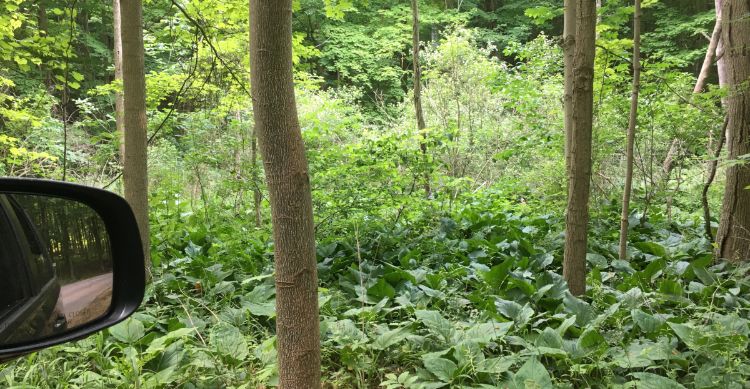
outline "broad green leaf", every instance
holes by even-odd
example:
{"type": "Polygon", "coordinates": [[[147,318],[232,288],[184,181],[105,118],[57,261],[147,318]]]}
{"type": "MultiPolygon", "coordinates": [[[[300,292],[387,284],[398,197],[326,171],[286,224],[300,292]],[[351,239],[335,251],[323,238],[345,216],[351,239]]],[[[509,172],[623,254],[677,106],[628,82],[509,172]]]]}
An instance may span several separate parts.
{"type": "Polygon", "coordinates": [[[659,287],[659,291],[662,293],[673,296],[682,296],[683,291],[682,287],[678,281],[667,279],[665,279],[660,282],[659,287]]]}
{"type": "Polygon", "coordinates": [[[498,298],[495,302],[496,307],[499,312],[516,323],[517,326],[522,327],[528,323],[535,313],[533,309],[527,304],[522,306],[514,301],[500,299],[498,298]]]}
{"type": "Polygon", "coordinates": [[[429,330],[440,336],[447,342],[451,341],[455,330],[451,322],[447,320],[437,311],[425,310],[419,310],[415,312],[417,319],[421,321],[429,330]]]}
{"type": "Polygon", "coordinates": [[[367,335],[359,329],[357,325],[351,320],[345,319],[330,323],[330,329],[332,334],[332,338],[339,344],[348,344],[356,342],[363,343],[367,342],[367,335]]]}
{"type": "Polygon", "coordinates": [[[660,329],[663,325],[665,321],[658,319],[658,318],[639,309],[632,309],[631,312],[631,316],[633,320],[643,332],[648,334],[655,332],[660,329]]]}
{"type": "Polygon", "coordinates": [[[653,242],[637,242],[632,245],[636,247],[641,251],[645,253],[657,256],[662,258],[666,258],[668,254],[666,249],[661,245],[657,243],[653,242]]]}
{"type": "Polygon", "coordinates": [[[514,264],[515,260],[511,258],[508,258],[500,264],[493,266],[489,272],[483,273],[483,277],[488,284],[498,289],[508,277],[510,268],[514,264]]]}
{"type": "Polygon", "coordinates": [[[167,344],[172,341],[176,339],[182,338],[194,332],[196,330],[193,328],[181,328],[170,332],[165,335],[155,339],[151,343],[144,354],[149,354],[162,351],[166,348],[167,344]]]}
{"type": "Polygon", "coordinates": [[[630,374],[637,379],[636,388],[641,389],[685,389],[684,386],[670,378],[647,372],[638,372],[630,374]]]}
{"type": "Polygon", "coordinates": [[[136,342],[144,336],[145,330],[143,323],[135,318],[129,318],[124,321],[110,328],[109,329],[109,333],[116,339],[121,342],[128,343],[128,344],[136,342]]]}
{"type": "Polygon", "coordinates": [[[476,366],[476,371],[481,372],[493,374],[500,374],[504,373],[509,370],[511,366],[518,362],[518,358],[513,356],[508,357],[504,357],[492,358],[485,359],[476,366]]]}
{"type": "Polygon", "coordinates": [[[530,358],[513,376],[513,383],[516,388],[553,388],[552,382],[549,374],[545,366],[540,363],[538,359],[534,358],[530,358]]]}
{"type": "Polygon", "coordinates": [[[509,331],[513,324],[512,322],[497,323],[495,322],[490,322],[486,323],[482,323],[476,324],[463,332],[463,340],[472,341],[477,343],[484,344],[503,338],[509,331]]]}
{"type": "Polygon", "coordinates": [[[444,382],[449,383],[453,380],[455,374],[458,368],[456,364],[450,360],[443,358],[430,358],[428,359],[424,359],[423,361],[425,368],[439,379],[444,382]]]}
{"type": "Polygon", "coordinates": [[[225,356],[241,361],[246,359],[249,354],[247,342],[238,328],[232,325],[225,323],[219,323],[212,327],[210,332],[209,341],[216,351],[225,356]]]}
{"type": "Polygon", "coordinates": [[[379,335],[374,339],[372,343],[372,347],[377,350],[383,350],[402,341],[412,334],[411,328],[406,327],[400,327],[395,329],[389,330],[379,335]]]}
{"type": "Polygon", "coordinates": [[[535,344],[537,346],[542,346],[551,348],[562,349],[563,347],[563,339],[559,333],[550,327],[546,327],[537,337],[535,344]]]}
{"type": "Polygon", "coordinates": [[[373,286],[367,289],[367,293],[371,296],[379,300],[386,297],[392,299],[395,295],[396,291],[384,278],[380,278],[373,286]]]}
{"type": "Polygon", "coordinates": [[[706,340],[701,333],[702,331],[694,326],[690,324],[667,323],[670,327],[675,333],[687,346],[693,350],[697,350],[706,343],[706,340]]]}
{"type": "Polygon", "coordinates": [[[569,293],[566,293],[563,302],[566,311],[576,316],[576,325],[583,327],[594,319],[596,315],[592,307],[586,302],[576,297],[569,293]]]}

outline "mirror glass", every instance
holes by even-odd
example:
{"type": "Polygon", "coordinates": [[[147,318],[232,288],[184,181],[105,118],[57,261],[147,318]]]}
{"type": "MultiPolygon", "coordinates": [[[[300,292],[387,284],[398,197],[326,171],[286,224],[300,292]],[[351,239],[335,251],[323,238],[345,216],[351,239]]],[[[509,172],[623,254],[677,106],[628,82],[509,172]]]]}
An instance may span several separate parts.
{"type": "Polygon", "coordinates": [[[0,346],[18,344],[55,336],[98,319],[108,312],[112,299],[113,274],[111,246],[104,222],[96,212],[86,205],[69,199],[29,194],[0,193],[0,346]]]}

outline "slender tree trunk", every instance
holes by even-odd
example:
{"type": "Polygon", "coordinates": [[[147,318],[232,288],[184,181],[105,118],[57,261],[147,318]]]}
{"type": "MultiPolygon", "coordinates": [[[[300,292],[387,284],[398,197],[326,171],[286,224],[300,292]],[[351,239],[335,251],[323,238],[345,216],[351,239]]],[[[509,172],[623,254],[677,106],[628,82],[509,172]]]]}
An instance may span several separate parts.
{"type": "Polygon", "coordinates": [[[585,293],[586,271],[587,238],[589,215],[588,205],[589,201],[592,164],[591,158],[593,113],[593,85],[595,46],[596,4],[594,0],[577,0],[576,11],[576,40],[573,73],[572,139],[569,145],[570,163],[568,189],[568,203],[566,217],[566,237],[563,270],[563,274],[573,295],[581,295],[585,293]]]}
{"type": "Polygon", "coordinates": [[[303,141],[297,115],[292,72],[292,0],[250,0],[250,45],[251,79],[256,134],[265,169],[271,205],[274,243],[276,290],[276,329],[280,384],[282,389],[320,388],[320,345],[317,288],[317,272],[310,179],[303,141]]]}
{"type": "MultiPolygon", "coordinates": [[[[419,28],[420,30],[418,0],[411,0],[412,18],[413,68],[413,75],[414,103],[418,131],[423,137],[420,147],[425,165],[427,161],[427,135],[421,100],[421,69],[419,57],[420,50],[420,46],[419,28]]],[[[425,170],[424,177],[424,187],[425,195],[428,199],[431,195],[430,180],[430,174],[425,170]]]]}
{"type": "MultiPolygon", "coordinates": [[[[707,162],[707,176],[703,188],[701,196],[701,200],[704,216],[704,228],[708,239],[713,242],[714,237],[711,225],[711,212],[708,199],[708,192],[712,184],[715,177],[719,158],[726,138],[727,120],[725,120],[719,136],[719,143],[716,145],[714,154],[715,159],[707,162]]],[[[715,24],[700,73],[694,88],[694,94],[701,93],[704,88],[714,57],[718,56],[718,49],[721,39],[721,30],[722,26],[720,4],[721,0],[716,0],[716,20],[715,24]]],[[[709,129],[707,150],[710,152],[714,149],[713,144],[713,134],[709,129]]],[[[717,71],[719,74],[720,85],[725,81],[722,73],[723,69],[719,71],[717,63],[717,71]]]]}
{"type": "MultiPolygon", "coordinates": [[[[726,62],[728,95],[726,99],[728,121],[727,130],[728,159],[736,160],[741,156],[750,154],[750,87],[750,29],[750,0],[725,0],[721,10],[724,23],[722,30],[722,38],[725,52],[723,58],[726,62]]],[[[736,163],[729,166],[726,171],[726,184],[717,239],[719,257],[736,261],[741,260],[750,260],[750,163],[736,163]]]]}
{"type": "Polygon", "coordinates": [[[640,74],[641,70],[640,59],[640,34],[641,0],[635,0],[634,22],[633,27],[633,75],[631,97],[631,103],[627,136],[626,157],[626,165],[625,188],[623,194],[623,198],[620,233],[619,252],[619,258],[624,261],[627,256],[627,250],[629,210],[632,187],[633,175],[635,133],[636,134],[638,101],[640,86],[640,74]]]}
{"type": "MultiPolygon", "coordinates": [[[[121,30],[122,22],[120,10],[120,0],[113,0],[113,25],[114,23],[113,44],[114,48],[113,53],[114,58],[115,80],[121,83],[123,78],[122,61],[122,37],[121,30]]],[[[124,161],[125,152],[124,131],[124,112],[123,93],[122,90],[115,92],[115,114],[116,130],[120,144],[119,143],[120,158],[124,161]]]]}
{"type": "Polygon", "coordinates": [[[695,93],[699,93],[703,90],[716,54],[718,45],[720,40],[721,28],[721,20],[717,19],[712,33],[707,51],[695,86],[693,92],[695,93]]]}
{"type": "Polygon", "coordinates": [[[146,259],[145,266],[148,279],[151,272],[148,203],[147,142],[147,129],[143,34],[142,29],[142,5],[141,0],[121,0],[120,4],[121,28],[122,60],[124,137],[125,151],[123,165],[124,196],[132,207],[140,230],[144,253],[146,259]]]}
{"type": "MultiPolygon", "coordinates": [[[[717,69],[719,85],[722,88],[726,87],[727,83],[727,75],[726,62],[723,57],[724,53],[723,31],[720,31],[716,49],[717,65],[717,69]]],[[[722,10],[724,2],[728,0],[715,0],[716,23],[722,25],[722,30],[724,29],[723,14],[722,10]]],[[[722,99],[722,104],[725,104],[725,99],[722,99]]]]}
{"type": "Polygon", "coordinates": [[[566,175],[570,175],[570,144],[573,138],[573,87],[574,83],[573,74],[573,69],[576,41],[576,2],[579,0],[565,0],[564,5],[564,30],[563,34],[564,68],[564,120],[565,142],[566,175]]]}
{"type": "Polygon", "coordinates": [[[718,164],[718,160],[721,154],[723,146],[726,140],[726,132],[728,124],[728,117],[726,117],[720,133],[720,137],[714,154],[714,158],[708,162],[708,172],[706,181],[704,184],[701,197],[704,214],[704,230],[708,239],[713,243],[714,239],[711,223],[711,214],[708,199],[708,193],[716,175],[718,164]]]}

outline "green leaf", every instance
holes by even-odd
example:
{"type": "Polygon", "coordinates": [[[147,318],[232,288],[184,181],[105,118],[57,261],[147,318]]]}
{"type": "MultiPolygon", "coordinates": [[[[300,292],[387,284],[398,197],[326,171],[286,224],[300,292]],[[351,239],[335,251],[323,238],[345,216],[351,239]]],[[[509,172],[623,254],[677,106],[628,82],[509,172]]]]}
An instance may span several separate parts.
{"type": "Polygon", "coordinates": [[[181,328],[174,331],[172,331],[161,337],[154,339],[146,350],[145,354],[149,354],[159,352],[164,350],[168,344],[172,341],[186,336],[192,333],[196,329],[192,328],[181,328]]]}
{"type": "Polygon", "coordinates": [[[475,343],[486,344],[501,338],[505,336],[513,325],[512,322],[497,323],[495,322],[489,322],[476,324],[463,332],[463,340],[477,342],[475,343]]]}
{"type": "Polygon", "coordinates": [[[630,374],[638,380],[636,383],[636,388],[641,389],[685,389],[684,386],[670,378],[646,372],[638,372],[630,374]]]}
{"type": "Polygon", "coordinates": [[[407,327],[400,327],[385,332],[379,335],[374,339],[372,343],[372,347],[377,350],[383,350],[402,341],[412,334],[412,330],[407,327]]]}
{"type": "Polygon", "coordinates": [[[238,328],[232,325],[223,322],[217,324],[211,329],[209,341],[216,351],[225,356],[241,361],[246,359],[249,354],[247,342],[238,328]]]}
{"type": "Polygon", "coordinates": [[[546,327],[539,335],[535,341],[535,346],[540,346],[559,349],[563,349],[563,339],[559,333],[550,327],[546,327]]]}
{"type": "Polygon", "coordinates": [[[657,256],[663,258],[667,258],[668,254],[666,249],[661,245],[657,243],[653,242],[637,242],[632,244],[641,251],[645,253],[657,256]]]}
{"type": "Polygon", "coordinates": [[[143,323],[137,319],[129,318],[113,327],[109,328],[109,334],[119,341],[130,344],[136,342],[144,336],[145,330],[143,323]]]}
{"type": "Polygon", "coordinates": [[[606,258],[600,254],[596,253],[587,253],[586,256],[587,261],[594,266],[603,269],[607,268],[608,264],[606,258]]]}
{"type": "Polygon", "coordinates": [[[701,335],[701,331],[690,324],[667,323],[670,327],[675,333],[687,346],[693,350],[696,350],[705,344],[705,338],[701,335]]]}
{"type": "Polygon", "coordinates": [[[373,297],[379,300],[385,297],[392,299],[395,295],[396,291],[384,278],[380,278],[375,285],[367,289],[367,293],[373,297]]]}
{"type": "Polygon", "coordinates": [[[490,271],[482,274],[483,277],[486,282],[493,287],[497,288],[501,287],[503,283],[507,278],[509,274],[509,270],[515,261],[514,259],[508,258],[503,262],[499,264],[492,267],[490,271]]]}
{"type": "Polygon", "coordinates": [[[359,329],[357,325],[352,320],[344,319],[331,323],[330,328],[332,336],[336,342],[340,344],[363,343],[367,342],[368,338],[366,334],[359,329]]]}
{"type": "Polygon", "coordinates": [[[546,368],[535,358],[531,358],[513,375],[513,383],[516,388],[553,388],[552,382],[549,374],[546,368]]]}
{"type": "Polygon", "coordinates": [[[569,293],[567,293],[563,299],[563,303],[566,311],[576,316],[576,325],[583,327],[594,319],[596,315],[592,307],[586,302],[576,297],[569,293]]]}
{"type": "Polygon", "coordinates": [[[428,359],[424,359],[423,361],[425,368],[439,379],[444,382],[449,383],[453,380],[455,374],[458,368],[456,364],[450,360],[443,358],[430,358],[428,359]]]}
{"type": "Polygon", "coordinates": [[[659,287],[659,291],[662,293],[673,296],[682,296],[683,291],[682,287],[678,281],[667,279],[665,279],[660,282],[659,287]]]}
{"type": "Polygon", "coordinates": [[[512,365],[518,362],[518,357],[499,357],[497,358],[492,358],[486,359],[477,364],[476,369],[477,372],[481,372],[493,374],[500,374],[504,373],[509,370],[512,365]]]}
{"type": "Polygon", "coordinates": [[[586,352],[589,352],[593,351],[602,345],[606,345],[606,341],[604,337],[595,329],[591,329],[584,332],[578,340],[578,348],[586,352]]]}
{"type": "Polygon", "coordinates": [[[431,331],[439,335],[447,342],[451,341],[455,330],[451,322],[442,317],[440,313],[436,311],[426,310],[417,310],[415,313],[418,320],[419,320],[431,331]]]}
{"type": "Polygon", "coordinates": [[[658,319],[658,318],[639,309],[632,309],[631,312],[631,316],[633,320],[642,331],[647,334],[655,332],[659,330],[663,325],[665,321],[658,319]]]}

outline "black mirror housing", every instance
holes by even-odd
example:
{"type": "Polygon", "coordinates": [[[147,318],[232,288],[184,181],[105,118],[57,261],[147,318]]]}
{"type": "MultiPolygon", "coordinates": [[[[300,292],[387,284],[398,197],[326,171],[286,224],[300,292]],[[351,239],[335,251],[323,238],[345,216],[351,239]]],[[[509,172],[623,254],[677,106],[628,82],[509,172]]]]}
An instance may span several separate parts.
{"type": "Polygon", "coordinates": [[[64,182],[34,179],[10,178],[0,178],[0,193],[13,195],[18,194],[48,196],[76,201],[89,207],[98,214],[105,225],[111,247],[112,263],[112,299],[108,312],[97,319],[63,333],[10,345],[0,345],[0,362],[14,358],[35,351],[66,342],[81,339],[93,333],[116,324],[130,316],[140,305],[144,296],[145,282],[144,254],[136,220],[128,203],[119,195],[105,190],[64,182]]]}

